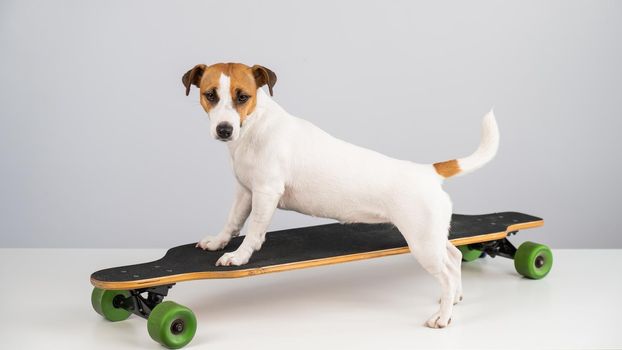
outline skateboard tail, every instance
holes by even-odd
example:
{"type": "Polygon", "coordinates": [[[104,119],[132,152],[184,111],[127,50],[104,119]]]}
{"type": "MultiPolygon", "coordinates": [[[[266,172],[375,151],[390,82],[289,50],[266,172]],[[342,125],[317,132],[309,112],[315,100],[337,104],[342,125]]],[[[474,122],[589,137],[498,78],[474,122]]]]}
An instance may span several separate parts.
{"type": "Polygon", "coordinates": [[[497,152],[499,145],[499,131],[493,109],[484,116],[482,122],[480,144],[476,151],[469,156],[448,161],[441,162],[432,164],[436,171],[442,178],[446,178],[463,175],[475,171],[493,159],[497,152]]]}

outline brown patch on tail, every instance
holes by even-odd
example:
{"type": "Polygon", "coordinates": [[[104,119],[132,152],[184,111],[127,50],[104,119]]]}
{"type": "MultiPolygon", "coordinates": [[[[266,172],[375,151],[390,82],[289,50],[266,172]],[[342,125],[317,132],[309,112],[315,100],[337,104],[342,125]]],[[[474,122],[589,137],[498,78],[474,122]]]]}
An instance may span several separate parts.
{"type": "Polygon", "coordinates": [[[437,173],[442,176],[446,178],[453,176],[461,172],[461,169],[457,160],[453,159],[455,160],[451,160],[442,162],[434,163],[433,165],[437,173]]]}

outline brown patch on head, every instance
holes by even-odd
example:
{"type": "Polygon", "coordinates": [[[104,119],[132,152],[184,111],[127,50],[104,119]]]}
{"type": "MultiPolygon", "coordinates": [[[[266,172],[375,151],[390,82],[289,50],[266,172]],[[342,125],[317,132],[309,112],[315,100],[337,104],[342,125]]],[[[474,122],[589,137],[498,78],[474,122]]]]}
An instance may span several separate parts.
{"type": "Polygon", "coordinates": [[[437,173],[442,176],[446,178],[453,176],[461,172],[461,169],[457,160],[453,159],[455,160],[451,160],[442,162],[434,163],[433,165],[437,173]]]}
{"type": "Polygon", "coordinates": [[[220,63],[209,66],[199,64],[185,74],[182,79],[188,96],[191,84],[200,88],[200,102],[207,113],[208,111],[220,102],[220,96],[217,96],[220,78],[222,74],[230,78],[230,94],[232,106],[236,109],[240,117],[240,126],[254,110],[257,102],[257,89],[264,85],[268,85],[271,96],[273,94],[272,88],[276,82],[276,77],[275,73],[264,67],[256,65],[252,67],[238,63],[220,63]]]}
{"type": "Polygon", "coordinates": [[[206,112],[210,110],[220,102],[220,97],[217,91],[220,84],[220,78],[222,74],[228,75],[228,64],[220,63],[206,67],[200,80],[199,86],[200,96],[200,102],[206,112]]]}
{"type": "Polygon", "coordinates": [[[240,117],[240,125],[242,125],[245,120],[255,109],[257,101],[257,90],[259,87],[254,78],[251,68],[245,65],[236,63],[229,64],[230,69],[227,75],[230,77],[230,94],[233,105],[240,117]]]}

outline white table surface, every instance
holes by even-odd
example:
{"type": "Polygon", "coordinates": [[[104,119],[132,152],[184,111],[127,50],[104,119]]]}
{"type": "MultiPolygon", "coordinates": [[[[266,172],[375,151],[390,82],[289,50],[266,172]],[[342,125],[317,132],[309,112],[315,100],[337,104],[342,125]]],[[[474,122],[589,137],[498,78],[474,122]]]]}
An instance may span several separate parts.
{"type": "MultiPolygon", "coordinates": [[[[455,307],[452,324],[444,330],[425,329],[423,322],[436,310],[439,288],[409,255],[404,255],[238,279],[193,281],[176,284],[167,298],[189,307],[195,312],[198,322],[197,335],[185,349],[374,349],[450,349],[463,348],[622,349],[621,317],[622,305],[622,250],[555,250],[553,271],[544,279],[537,281],[521,278],[515,273],[512,261],[500,257],[483,259],[463,265],[464,301],[455,307]]],[[[153,260],[162,256],[165,250],[25,249],[0,249],[0,311],[0,349],[163,349],[147,335],[146,321],[134,315],[124,322],[108,323],[93,311],[90,304],[90,273],[98,269],[153,260]]]]}

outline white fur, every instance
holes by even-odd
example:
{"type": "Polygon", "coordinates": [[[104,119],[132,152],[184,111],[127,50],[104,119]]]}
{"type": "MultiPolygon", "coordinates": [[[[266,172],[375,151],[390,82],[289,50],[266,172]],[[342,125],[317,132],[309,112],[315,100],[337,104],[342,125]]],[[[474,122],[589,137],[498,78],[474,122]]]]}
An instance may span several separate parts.
{"type": "MultiPolygon", "coordinates": [[[[309,122],[290,115],[264,92],[258,88],[256,108],[227,144],[238,184],[234,203],[224,228],[218,235],[206,237],[197,244],[204,249],[215,250],[223,248],[232,237],[239,234],[244,222],[248,221],[247,233],[240,247],[233,252],[224,254],[216,265],[239,265],[247,263],[253,252],[260,249],[273,214],[277,207],[319,217],[332,218],[345,223],[375,223],[390,222],[396,225],[405,238],[413,255],[426,270],[438,280],[442,288],[440,308],[426,323],[429,327],[442,328],[449,324],[454,303],[462,299],[462,290],[460,274],[461,252],[448,241],[448,232],[452,211],[452,202],[441,186],[442,180],[432,165],[394,159],[373,151],[353,145],[333,137],[309,122]]],[[[466,173],[478,168],[494,156],[500,138],[492,110],[484,119],[481,145],[473,155],[459,160],[466,173]]],[[[231,104],[228,79],[222,79],[219,91],[220,103],[209,112],[213,131],[218,122],[226,120],[238,126],[240,119],[232,120],[235,110],[231,104]]]]}
{"type": "Polygon", "coordinates": [[[458,159],[461,171],[458,175],[463,175],[478,169],[485,164],[494,158],[499,146],[499,133],[497,124],[492,110],[484,116],[481,128],[481,140],[478,148],[472,155],[458,159]]]}
{"type": "Polygon", "coordinates": [[[217,138],[216,129],[217,125],[223,122],[228,122],[233,127],[233,131],[231,137],[234,140],[238,138],[240,130],[239,123],[240,125],[240,118],[237,112],[233,106],[232,98],[230,92],[230,78],[222,73],[219,80],[219,85],[217,89],[217,94],[219,98],[218,104],[209,113],[211,124],[210,130],[212,137],[217,138]]]}

